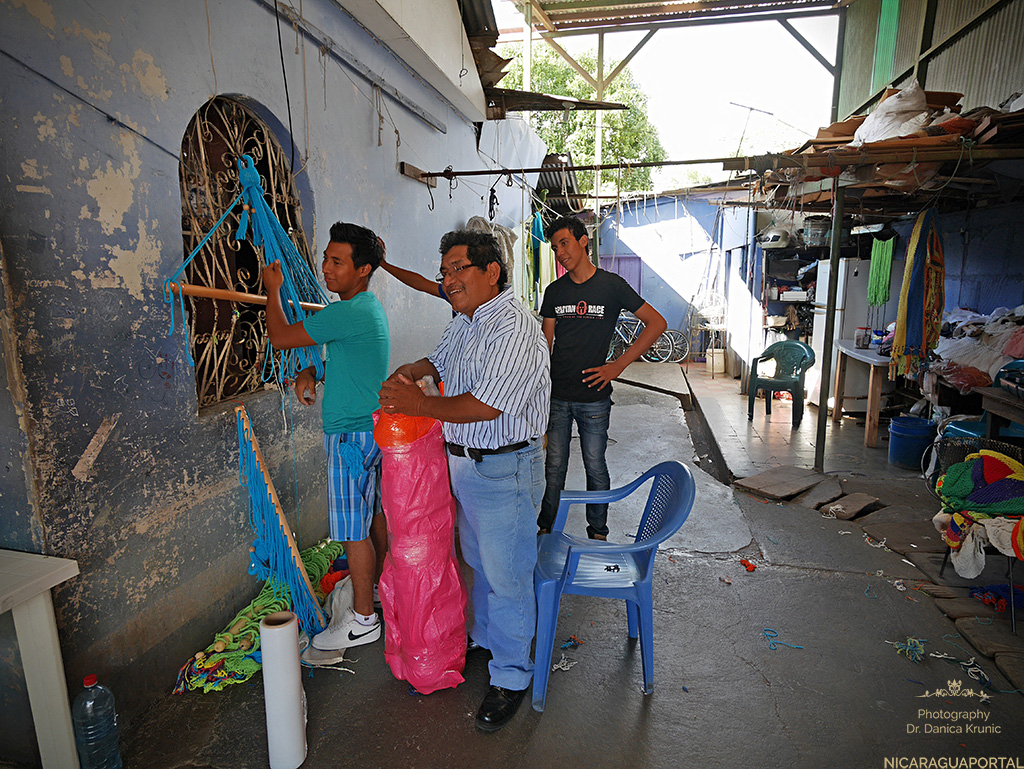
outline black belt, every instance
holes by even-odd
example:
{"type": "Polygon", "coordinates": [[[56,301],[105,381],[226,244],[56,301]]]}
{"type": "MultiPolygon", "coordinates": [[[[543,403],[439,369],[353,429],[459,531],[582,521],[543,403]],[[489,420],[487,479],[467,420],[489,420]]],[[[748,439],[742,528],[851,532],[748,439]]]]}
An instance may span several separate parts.
{"type": "Polygon", "coordinates": [[[531,445],[529,441],[521,441],[516,443],[492,449],[466,447],[446,441],[445,445],[448,453],[454,456],[471,458],[476,462],[480,462],[484,456],[504,454],[518,451],[531,445]]]}

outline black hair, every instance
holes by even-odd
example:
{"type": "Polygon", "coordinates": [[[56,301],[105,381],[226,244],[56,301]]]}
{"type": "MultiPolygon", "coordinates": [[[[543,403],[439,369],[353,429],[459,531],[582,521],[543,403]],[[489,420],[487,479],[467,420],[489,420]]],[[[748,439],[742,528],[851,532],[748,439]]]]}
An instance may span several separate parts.
{"type": "Polygon", "coordinates": [[[454,247],[463,245],[467,247],[467,256],[471,264],[484,271],[491,262],[498,263],[500,270],[497,287],[499,291],[504,290],[508,280],[507,270],[505,266],[497,239],[492,235],[483,231],[463,229],[449,232],[444,235],[441,240],[439,251],[442,256],[454,247]]]}
{"type": "MultiPolygon", "coordinates": [[[[545,227],[545,235],[549,242],[557,232],[563,229],[568,229],[573,237],[578,241],[587,234],[586,228],[582,221],[574,217],[562,216],[554,220],[545,227]]],[[[584,249],[589,253],[589,240],[584,249]]]]}
{"type": "Polygon", "coordinates": [[[368,263],[371,267],[371,274],[379,267],[383,254],[377,235],[369,229],[353,223],[337,222],[330,227],[330,242],[348,243],[352,249],[352,264],[357,268],[368,263]]]}

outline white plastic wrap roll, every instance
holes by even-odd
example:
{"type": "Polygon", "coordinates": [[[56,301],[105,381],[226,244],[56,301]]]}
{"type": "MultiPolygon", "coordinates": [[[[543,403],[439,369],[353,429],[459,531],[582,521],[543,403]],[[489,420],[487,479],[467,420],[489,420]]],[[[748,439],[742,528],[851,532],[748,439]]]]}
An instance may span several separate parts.
{"type": "Polygon", "coordinates": [[[305,760],[307,748],[305,731],[306,719],[306,702],[302,687],[298,643],[298,622],[294,613],[285,611],[270,614],[260,622],[260,632],[270,768],[275,769],[298,769],[305,760]]]}

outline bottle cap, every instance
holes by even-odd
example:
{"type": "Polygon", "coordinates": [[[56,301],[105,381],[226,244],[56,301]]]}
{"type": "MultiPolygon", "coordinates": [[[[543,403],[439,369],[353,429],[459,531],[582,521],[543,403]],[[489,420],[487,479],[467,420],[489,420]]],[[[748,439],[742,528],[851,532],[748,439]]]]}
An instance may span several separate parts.
{"type": "Polygon", "coordinates": [[[97,674],[89,674],[84,677],[83,681],[83,685],[88,688],[96,685],[98,681],[97,674]]]}

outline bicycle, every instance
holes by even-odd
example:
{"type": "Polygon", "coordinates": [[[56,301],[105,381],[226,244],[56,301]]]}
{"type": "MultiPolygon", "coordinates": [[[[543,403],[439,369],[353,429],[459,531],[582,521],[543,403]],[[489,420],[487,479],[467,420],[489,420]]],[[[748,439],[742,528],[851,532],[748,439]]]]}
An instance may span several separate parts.
{"type": "MultiPolygon", "coordinates": [[[[642,321],[628,313],[622,313],[617,321],[606,360],[611,361],[616,359],[637,340],[645,327],[642,321]]],[[[655,342],[640,358],[645,361],[657,363],[669,361],[673,356],[674,347],[672,338],[666,334],[661,335],[655,342]]]]}

